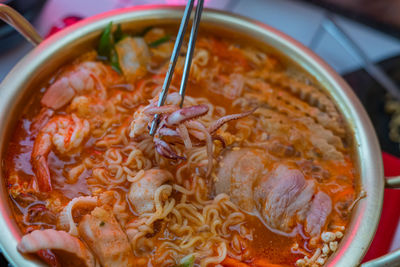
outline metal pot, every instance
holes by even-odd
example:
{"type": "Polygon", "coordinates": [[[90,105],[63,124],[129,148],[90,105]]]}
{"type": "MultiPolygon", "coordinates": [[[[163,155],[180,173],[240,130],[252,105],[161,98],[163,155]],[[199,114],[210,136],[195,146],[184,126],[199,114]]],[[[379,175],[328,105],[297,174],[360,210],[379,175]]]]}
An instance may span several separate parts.
{"type": "MultiPolygon", "coordinates": [[[[206,9],[202,17],[201,27],[224,35],[244,38],[258,45],[267,46],[277,51],[299,65],[319,82],[336,103],[354,135],[356,163],[360,176],[359,185],[366,191],[367,196],[361,200],[353,211],[352,218],[338,249],[329,259],[325,266],[358,266],[372,241],[379,222],[383,199],[384,187],[400,187],[400,177],[385,181],[380,147],[372,125],[363,107],[346,82],[330,67],[311,51],[296,41],[278,31],[259,22],[221,11],[206,9]]],[[[157,6],[139,7],[113,11],[86,19],[42,41],[35,31],[7,6],[0,5],[0,18],[7,20],[33,43],[37,46],[16,65],[0,85],[0,154],[2,165],[6,164],[4,156],[9,140],[15,128],[16,123],[26,102],[40,83],[44,81],[58,68],[89,47],[93,47],[101,32],[110,21],[122,24],[124,29],[143,28],[150,25],[178,25],[184,9],[180,7],[157,6]]],[[[12,216],[2,170],[0,181],[1,185],[0,220],[0,244],[4,254],[11,263],[17,266],[36,266],[40,264],[37,260],[20,254],[15,248],[22,235],[12,216]]],[[[365,266],[393,266],[400,263],[400,250],[386,256],[365,264],[365,266]]]]}

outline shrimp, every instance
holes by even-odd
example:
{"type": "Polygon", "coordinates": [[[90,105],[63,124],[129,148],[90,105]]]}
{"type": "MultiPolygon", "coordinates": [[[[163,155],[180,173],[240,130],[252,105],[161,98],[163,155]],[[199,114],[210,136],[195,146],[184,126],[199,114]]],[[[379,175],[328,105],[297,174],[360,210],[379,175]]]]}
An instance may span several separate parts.
{"type": "Polygon", "coordinates": [[[41,104],[49,108],[56,110],[66,105],[76,96],[82,95],[93,91],[96,89],[96,95],[105,98],[106,96],[106,92],[105,88],[110,84],[117,82],[120,78],[117,73],[107,66],[102,63],[89,61],[78,64],[72,71],[67,72],[57,79],[46,91],[41,100],[41,104]]]}
{"type": "Polygon", "coordinates": [[[79,147],[89,132],[90,128],[89,122],[87,120],[83,120],[79,118],[74,114],[70,115],[60,115],[52,118],[39,132],[35,140],[32,152],[31,159],[34,171],[36,176],[38,187],[41,192],[48,192],[52,190],[50,173],[47,161],[47,157],[54,145],[57,150],[62,154],[65,154],[70,151],[79,147]]]}

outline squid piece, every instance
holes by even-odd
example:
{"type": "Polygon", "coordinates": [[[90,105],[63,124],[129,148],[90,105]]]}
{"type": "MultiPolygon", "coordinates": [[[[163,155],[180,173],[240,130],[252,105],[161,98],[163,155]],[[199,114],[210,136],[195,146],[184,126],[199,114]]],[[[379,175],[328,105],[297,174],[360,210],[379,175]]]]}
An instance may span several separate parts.
{"type": "Polygon", "coordinates": [[[169,114],[166,118],[165,121],[165,125],[168,126],[174,126],[182,123],[189,120],[197,118],[204,115],[208,112],[209,108],[207,105],[201,104],[203,105],[198,105],[182,108],[169,114]]]}
{"type": "Polygon", "coordinates": [[[160,123],[156,133],[159,137],[155,138],[156,150],[163,156],[172,159],[180,159],[166,141],[162,143],[160,138],[164,136],[175,137],[180,137],[183,141],[187,149],[192,147],[192,143],[190,136],[194,137],[200,141],[206,141],[208,158],[209,163],[207,169],[207,176],[211,173],[212,165],[212,140],[219,138],[213,136],[219,128],[227,122],[245,117],[253,113],[256,109],[238,114],[234,114],[223,117],[214,122],[208,129],[201,123],[195,120],[197,118],[203,116],[208,112],[209,108],[207,105],[202,104],[183,108],[173,111],[175,106],[153,107],[146,108],[144,113],[153,114],[163,114],[164,116],[160,123]],[[176,127],[176,129],[171,129],[171,127],[176,127]]]}
{"type": "Polygon", "coordinates": [[[148,213],[154,211],[155,206],[154,201],[154,194],[158,187],[170,180],[172,180],[173,177],[171,173],[165,170],[157,169],[151,169],[145,171],[140,180],[133,183],[130,188],[128,197],[130,202],[134,207],[137,213],[140,215],[144,213],[148,213]]]}
{"type": "Polygon", "coordinates": [[[208,131],[211,134],[213,134],[221,127],[226,123],[230,121],[235,120],[248,116],[256,111],[257,107],[253,109],[242,113],[237,114],[233,114],[225,116],[220,118],[209,126],[208,131]]]}
{"type": "Polygon", "coordinates": [[[159,107],[157,106],[149,106],[144,109],[144,114],[151,116],[157,114],[165,114],[174,112],[178,110],[178,107],[174,105],[164,105],[159,107]]]}
{"type": "Polygon", "coordinates": [[[22,239],[16,248],[22,253],[35,253],[40,251],[49,249],[68,253],[74,255],[68,257],[68,262],[62,262],[67,266],[82,266],[93,267],[97,266],[95,258],[92,254],[86,247],[78,238],[74,237],[63,231],[59,231],[51,229],[44,230],[36,230],[22,237],[22,239]]]}
{"type": "Polygon", "coordinates": [[[121,228],[121,227],[115,218],[111,209],[101,207],[97,207],[89,214],[85,215],[79,225],[79,230],[80,236],[88,245],[95,254],[103,267],[120,266],[135,266],[135,256],[134,256],[126,235],[121,228]]]}
{"type": "MultiPolygon", "coordinates": [[[[190,128],[193,128],[197,131],[203,132],[203,139],[206,139],[207,147],[207,152],[210,158],[212,155],[212,142],[211,137],[207,132],[205,127],[199,122],[192,120],[204,115],[208,112],[209,109],[207,105],[196,105],[179,109],[175,106],[150,107],[149,110],[152,114],[165,114],[162,120],[156,133],[156,137],[154,139],[156,149],[159,154],[167,158],[176,160],[181,159],[185,160],[185,158],[176,154],[169,144],[161,139],[163,136],[176,137],[180,137],[187,148],[192,148],[192,143],[189,136],[190,128]],[[168,128],[176,125],[176,130],[168,128]],[[167,111],[173,111],[166,115],[167,111]]],[[[212,164],[212,158],[209,160],[209,164],[212,164]]],[[[211,169],[209,166],[207,173],[209,173],[211,169]]]]}
{"type": "Polygon", "coordinates": [[[186,158],[182,156],[179,156],[171,147],[168,143],[159,138],[155,137],[153,140],[154,142],[155,148],[157,152],[157,153],[166,158],[175,160],[179,159],[186,160],[186,158]]]}
{"type": "Polygon", "coordinates": [[[213,166],[213,140],[219,140],[225,147],[225,142],[221,136],[216,135],[216,131],[223,125],[229,121],[242,118],[253,113],[256,109],[238,114],[234,114],[223,117],[212,123],[208,129],[201,122],[196,119],[207,114],[210,106],[203,104],[180,108],[176,105],[180,102],[180,95],[173,93],[167,96],[167,105],[159,107],[155,105],[157,97],[147,106],[139,108],[135,113],[131,124],[129,136],[135,140],[146,133],[150,128],[150,124],[155,114],[160,115],[158,128],[156,130],[153,140],[157,153],[166,158],[174,160],[186,160],[186,158],[177,154],[172,145],[183,142],[186,149],[191,149],[193,146],[206,145],[207,157],[208,163],[206,173],[207,178],[211,174],[213,166]]]}
{"type": "Polygon", "coordinates": [[[93,207],[97,205],[98,201],[97,197],[93,196],[79,196],[81,197],[76,197],[71,200],[63,209],[59,214],[58,221],[58,226],[62,229],[68,231],[68,233],[74,236],[79,236],[78,230],[75,223],[73,216],[73,209],[77,208],[78,206],[82,206],[87,208],[89,207],[93,207]]]}

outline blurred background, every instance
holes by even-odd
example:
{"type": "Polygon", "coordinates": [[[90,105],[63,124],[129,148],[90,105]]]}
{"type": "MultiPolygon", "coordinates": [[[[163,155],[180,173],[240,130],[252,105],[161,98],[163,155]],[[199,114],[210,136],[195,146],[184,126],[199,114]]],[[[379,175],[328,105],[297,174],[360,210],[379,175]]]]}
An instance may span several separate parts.
{"type": "MultiPolygon", "coordinates": [[[[389,109],[388,104],[395,102],[387,93],[388,85],[382,82],[382,76],[377,75],[376,69],[382,72],[385,78],[389,78],[395,87],[400,85],[400,0],[274,0],[205,0],[206,7],[224,10],[256,19],[289,35],[311,49],[320,56],[347,80],[364,105],[371,118],[379,137],[382,149],[386,175],[400,175],[400,140],[395,140],[400,131],[400,127],[390,129],[389,125],[400,118],[400,110],[389,109]]],[[[185,0],[55,0],[0,0],[0,3],[11,5],[33,23],[40,34],[44,37],[48,36],[84,18],[113,9],[139,5],[159,4],[178,5],[186,5],[185,0]]],[[[400,248],[400,192],[395,190],[385,189],[384,209],[377,235],[365,259],[371,259],[400,248]]],[[[33,48],[24,40],[10,27],[0,21],[0,82],[17,62],[33,48]]]]}

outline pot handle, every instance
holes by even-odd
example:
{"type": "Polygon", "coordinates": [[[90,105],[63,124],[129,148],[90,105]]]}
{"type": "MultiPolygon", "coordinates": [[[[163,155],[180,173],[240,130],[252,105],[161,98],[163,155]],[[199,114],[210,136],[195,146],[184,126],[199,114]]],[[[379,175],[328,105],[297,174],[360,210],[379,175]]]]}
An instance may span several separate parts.
{"type": "Polygon", "coordinates": [[[6,5],[2,4],[0,4],[0,19],[2,20],[11,26],[15,29],[21,34],[32,44],[35,46],[42,42],[42,38],[37,32],[33,26],[20,14],[17,11],[10,7],[6,5]]]}
{"type": "MultiPolygon", "coordinates": [[[[400,249],[375,259],[364,263],[360,266],[365,267],[385,267],[400,266],[400,249]]],[[[396,176],[394,177],[386,177],[385,182],[385,187],[388,188],[400,188],[400,176],[396,176]]]]}
{"type": "Polygon", "coordinates": [[[366,262],[361,265],[361,267],[391,267],[400,266],[400,249],[398,249],[398,250],[373,260],[366,262]]]}
{"type": "Polygon", "coordinates": [[[393,177],[386,177],[385,182],[385,187],[388,188],[396,188],[400,189],[400,176],[397,176],[393,177]]]}

